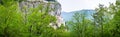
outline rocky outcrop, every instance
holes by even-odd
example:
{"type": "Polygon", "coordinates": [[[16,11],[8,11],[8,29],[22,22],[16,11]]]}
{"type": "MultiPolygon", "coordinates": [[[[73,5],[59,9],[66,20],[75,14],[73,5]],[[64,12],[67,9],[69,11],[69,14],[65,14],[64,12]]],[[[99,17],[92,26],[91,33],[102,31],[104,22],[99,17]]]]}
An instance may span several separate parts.
{"type": "Polygon", "coordinates": [[[28,9],[32,8],[36,8],[37,6],[42,5],[43,9],[39,11],[42,11],[48,7],[49,7],[48,13],[51,15],[56,17],[57,19],[56,23],[52,23],[51,21],[50,26],[51,26],[55,29],[59,27],[63,24],[65,27],[65,24],[62,17],[61,16],[61,4],[57,2],[54,0],[55,1],[51,0],[53,1],[49,0],[50,1],[46,0],[26,0],[28,1],[23,1],[19,3],[20,8],[26,15],[28,13],[28,9]],[[25,6],[27,9],[24,9],[25,6]]]}

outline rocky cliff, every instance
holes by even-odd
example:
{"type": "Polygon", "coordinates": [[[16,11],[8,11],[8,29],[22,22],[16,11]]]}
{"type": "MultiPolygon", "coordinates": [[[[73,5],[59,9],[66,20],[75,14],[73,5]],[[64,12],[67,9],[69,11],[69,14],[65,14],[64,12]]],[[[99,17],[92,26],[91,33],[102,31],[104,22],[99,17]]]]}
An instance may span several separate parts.
{"type": "Polygon", "coordinates": [[[42,5],[43,9],[39,11],[42,11],[48,7],[49,7],[48,12],[49,14],[56,17],[57,19],[56,23],[51,22],[50,25],[51,26],[56,29],[57,28],[61,26],[63,24],[65,27],[65,24],[61,16],[61,4],[54,0],[25,0],[27,1],[23,1],[19,3],[19,6],[22,11],[26,14],[28,13],[28,9],[38,7],[36,6],[42,5]],[[24,9],[25,6],[27,9],[24,9]]]}

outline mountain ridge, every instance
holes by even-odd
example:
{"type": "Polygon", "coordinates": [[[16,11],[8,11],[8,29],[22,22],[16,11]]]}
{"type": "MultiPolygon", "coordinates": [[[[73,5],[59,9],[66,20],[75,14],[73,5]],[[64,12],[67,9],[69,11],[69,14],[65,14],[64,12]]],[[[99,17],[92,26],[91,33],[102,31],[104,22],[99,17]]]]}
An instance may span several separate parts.
{"type": "Polygon", "coordinates": [[[88,15],[86,16],[88,19],[92,19],[94,17],[90,16],[94,14],[93,13],[97,12],[96,11],[92,9],[81,9],[83,10],[79,10],[68,12],[64,12],[66,11],[61,12],[61,18],[62,16],[65,21],[69,21],[72,20],[72,15],[73,17],[74,13],[78,12],[83,14],[84,13],[88,15]]]}

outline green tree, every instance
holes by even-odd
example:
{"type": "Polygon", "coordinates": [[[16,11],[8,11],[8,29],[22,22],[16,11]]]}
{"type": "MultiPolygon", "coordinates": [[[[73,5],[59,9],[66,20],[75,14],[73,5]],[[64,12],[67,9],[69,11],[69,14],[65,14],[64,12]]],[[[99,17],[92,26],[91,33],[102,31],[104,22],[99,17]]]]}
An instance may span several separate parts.
{"type": "Polygon", "coordinates": [[[112,20],[113,29],[111,30],[113,37],[120,37],[120,22],[119,24],[120,20],[119,22],[120,18],[119,20],[120,16],[120,8],[119,10],[120,6],[119,8],[120,4],[120,0],[116,0],[116,2],[115,6],[114,6],[111,8],[115,10],[111,10],[115,12],[113,12],[114,14],[114,16],[112,20]]]}
{"type": "Polygon", "coordinates": [[[90,37],[94,36],[90,33],[94,33],[92,31],[93,27],[92,29],[93,24],[92,26],[92,21],[88,20],[86,17],[86,13],[85,12],[81,13],[83,12],[76,12],[73,16],[73,20],[69,21],[68,20],[68,25],[70,25],[70,27],[69,27],[72,37],[90,37]]]}
{"type": "Polygon", "coordinates": [[[0,11],[1,15],[0,13],[0,37],[15,37],[20,36],[21,28],[21,27],[23,23],[22,20],[23,22],[22,18],[23,19],[21,14],[18,9],[17,4],[17,2],[12,3],[14,2],[7,4],[5,4],[10,6],[8,7],[4,6],[4,5],[0,5],[0,9],[1,7],[0,11]],[[12,5],[11,6],[11,4],[12,4],[12,5]]]}
{"type": "MultiPolygon", "coordinates": [[[[95,31],[97,29],[98,31],[97,32],[100,32],[101,35],[101,37],[106,36],[104,35],[104,26],[106,24],[108,18],[107,18],[108,16],[106,16],[108,13],[107,13],[107,8],[100,4],[99,6],[99,8],[96,9],[96,13],[93,14],[93,18],[94,18],[94,24],[96,28],[95,28],[95,31]]],[[[95,33],[96,33],[96,32],[95,33]]]]}
{"type": "Polygon", "coordinates": [[[49,8],[48,7],[45,11],[41,12],[39,10],[43,7],[41,6],[36,8],[32,8],[27,12],[30,12],[25,15],[24,14],[24,13],[19,10],[18,2],[14,1],[10,1],[8,2],[4,0],[6,2],[2,2],[5,4],[1,5],[0,6],[1,9],[0,10],[1,15],[0,13],[0,37],[55,37],[55,34],[54,33],[56,32],[53,28],[49,26],[49,23],[57,21],[55,20],[57,19],[53,16],[52,16],[49,14],[48,13],[49,8]],[[24,16],[26,16],[26,18],[24,19],[24,16]],[[25,21],[23,21],[26,20],[26,24],[25,21]]]}

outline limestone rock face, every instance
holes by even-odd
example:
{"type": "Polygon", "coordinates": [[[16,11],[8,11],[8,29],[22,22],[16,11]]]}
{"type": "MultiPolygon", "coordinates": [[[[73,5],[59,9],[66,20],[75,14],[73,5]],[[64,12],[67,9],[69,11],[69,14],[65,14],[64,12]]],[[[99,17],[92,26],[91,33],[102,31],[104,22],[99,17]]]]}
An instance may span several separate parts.
{"type": "Polygon", "coordinates": [[[54,1],[52,0],[47,1],[49,0],[26,0],[28,1],[23,1],[19,3],[19,6],[21,10],[25,13],[29,13],[28,12],[27,10],[30,8],[34,8],[40,5],[43,5],[43,9],[42,10],[46,9],[47,7],[48,6],[49,8],[48,13],[51,15],[56,17],[57,19],[56,23],[52,23],[51,21],[50,26],[51,26],[55,29],[61,26],[62,23],[65,27],[65,24],[62,17],[61,16],[61,4],[57,2],[55,2],[55,0],[54,1]],[[25,11],[24,8],[25,6],[27,9],[25,11]],[[48,4],[49,4],[50,5],[48,5],[48,4]]]}

